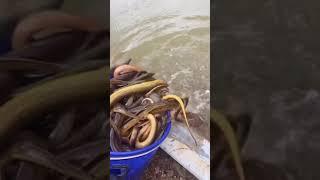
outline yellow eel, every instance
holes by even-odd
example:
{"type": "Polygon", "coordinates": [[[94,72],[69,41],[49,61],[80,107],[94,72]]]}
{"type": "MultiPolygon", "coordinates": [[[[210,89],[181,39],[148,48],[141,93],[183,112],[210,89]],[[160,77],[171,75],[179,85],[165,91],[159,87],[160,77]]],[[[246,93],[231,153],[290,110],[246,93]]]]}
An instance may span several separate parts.
{"type": "Polygon", "coordinates": [[[186,112],[184,104],[182,100],[179,96],[170,94],[168,95],[166,95],[161,98],[165,100],[172,99],[176,100],[180,105],[184,116],[185,121],[187,125],[188,130],[190,134],[195,142],[196,146],[197,146],[197,142],[195,138],[190,129],[190,128],[186,114],[186,112]]]}
{"type": "Polygon", "coordinates": [[[225,116],[215,110],[213,110],[213,112],[211,114],[211,120],[213,120],[223,132],[226,139],[229,145],[231,152],[235,165],[236,170],[238,175],[239,175],[240,180],[245,180],[245,177],[243,168],[241,160],[240,151],[236,136],[232,127],[228,121],[225,117],[225,116]]]}
{"type": "Polygon", "coordinates": [[[143,136],[144,132],[140,131],[138,135],[136,140],[135,147],[139,149],[142,148],[143,148],[151,144],[155,136],[156,131],[157,127],[156,125],[157,125],[156,119],[155,119],[154,115],[150,114],[149,113],[147,117],[150,123],[151,128],[149,134],[145,140],[141,141],[140,140],[141,137],[143,136]]]}
{"type": "Polygon", "coordinates": [[[9,133],[13,133],[18,128],[38,117],[51,110],[58,107],[64,106],[68,104],[86,100],[93,100],[97,98],[102,98],[106,96],[106,92],[109,82],[106,78],[109,70],[106,65],[102,68],[92,70],[85,72],[77,73],[57,78],[40,84],[17,94],[0,107],[0,139],[3,140],[9,133]]]}
{"type": "Polygon", "coordinates": [[[124,97],[132,94],[145,92],[150,90],[157,86],[166,84],[166,82],[162,80],[152,80],[154,81],[150,81],[137,84],[121,88],[112,93],[110,97],[110,108],[112,108],[112,106],[124,97]]]}

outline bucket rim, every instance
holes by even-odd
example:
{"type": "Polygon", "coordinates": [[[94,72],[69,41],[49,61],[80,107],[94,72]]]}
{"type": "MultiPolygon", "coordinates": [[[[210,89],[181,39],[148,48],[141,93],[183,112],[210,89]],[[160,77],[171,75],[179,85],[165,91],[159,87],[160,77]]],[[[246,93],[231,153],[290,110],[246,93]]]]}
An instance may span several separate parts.
{"type": "Polygon", "coordinates": [[[170,111],[168,111],[167,114],[168,119],[167,126],[161,138],[156,141],[152,144],[144,148],[128,152],[116,152],[110,151],[110,160],[117,160],[128,159],[142,156],[152,152],[158,148],[162,142],[166,139],[170,132],[171,126],[171,122],[170,111]]]}

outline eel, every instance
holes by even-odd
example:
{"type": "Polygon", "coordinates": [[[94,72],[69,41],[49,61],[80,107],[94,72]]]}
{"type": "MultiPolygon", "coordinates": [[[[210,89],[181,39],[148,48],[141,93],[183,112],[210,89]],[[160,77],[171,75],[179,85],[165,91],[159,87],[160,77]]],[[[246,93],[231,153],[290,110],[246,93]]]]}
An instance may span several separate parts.
{"type": "MultiPolygon", "coordinates": [[[[150,134],[151,126],[147,126],[146,130],[145,131],[142,135],[140,139],[143,140],[145,140],[148,136],[149,132],[150,134]]],[[[158,125],[157,127],[159,127],[158,125]]]]}
{"type": "MultiPolygon", "coordinates": [[[[150,114],[148,114],[147,119],[149,120],[151,128],[149,134],[145,140],[141,141],[140,140],[141,136],[142,137],[144,133],[143,131],[140,131],[136,139],[135,147],[139,149],[143,148],[151,144],[155,137],[155,135],[157,127],[157,123],[155,118],[154,115],[150,114]]],[[[149,126],[144,126],[147,127],[149,126]]]]}
{"type": "Polygon", "coordinates": [[[188,121],[186,114],[186,112],[183,100],[179,97],[175,95],[169,94],[170,95],[166,95],[162,97],[164,100],[173,99],[177,101],[179,103],[183,113],[185,121],[187,125],[188,130],[194,141],[197,147],[197,142],[192,132],[191,131],[188,121]]]}
{"type": "Polygon", "coordinates": [[[119,113],[128,117],[133,118],[137,118],[137,116],[130,112],[125,109],[122,105],[118,104],[118,105],[114,107],[111,111],[117,113],[119,113]]]}
{"type": "Polygon", "coordinates": [[[116,68],[122,65],[129,65],[131,63],[132,59],[131,58],[126,61],[122,63],[115,65],[110,68],[110,75],[113,75],[116,68]]]}
{"type": "Polygon", "coordinates": [[[147,107],[147,109],[142,112],[135,118],[131,120],[122,126],[121,130],[121,134],[123,135],[127,134],[128,129],[129,130],[142,120],[147,119],[148,115],[151,114],[156,114],[167,111],[171,109],[177,105],[174,103],[170,103],[170,104],[162,102],[160,102],[158,103],[152,104],[151,106],[147,107]]]}
{"type": "Polygon", "coordinates": [[[104,67],[93,70],[87,72],[83,72],[65,76],[42,83],[16,95],[0,107],[0,141],[4,141],[8,134],[16,132],[19,128],[33,119],[42,115],[52,109],[64,105],[81,101],[105,97],[108,90],[106,86],[109,82],[106,77],[110,68],[104,67]]]}
{"type": "Polygon", "coordinates": [[[240,151],[239,147],[235,133],[231,125],[225,117],[225,116],[215,110],[213,110],[213,112],[211,114],[211,120],[215,122],[222,131],[228,142],[231,152],[237,173],[240,179],[241,180],[245,180],[244,170],[241,161],[240,151]]]}
{"type": "Polygon", "coordinates": [[[75,123],[76,115],[76,110],[73,108],[69,108],[69,109],[61,114],[58,118],[57,123],[55,127],[49,135],[48,138],[54,145],[60,144],[64,142],[70,134],[75,123]]]}
{"type": "Polygon", "coordinates": [[[129,140],[129,143],[132,147],[134,145],[134,141],[135,142],[139,131],[138,127],[134,127],[131,133],[129,140]]]}
{"type": "Polygon", "coordinates": [[[25,58],[18,58],[4,57],[0,57],[0,71],[32,71],[50,73],[56,73],[61,72],[64,70],[64,66],[60,64],[55,63],[45,62],[37,60],[25,58]]]}
{"type": "Polygon", "coordinates": [[[129,74],[133,72],[138,72],[142,71],[142,69],[138,67],[133,65],[129,65],[125,64],[126,65],[122,65],[116,68],[114,71],[113,77],[116,79],[123,79],[119,77],[121,77],[126,74],[129,74]]]}
{"type": "Polygon", "coordinates": [[[138,84],[133,85],[126,87],[121,88],[112,93],[110,97],[110,107],[111,107],[116,103],[122,99],[124,97],[134,94],[143,92],[148,91],[159,85],[166,84],[166,82],[162,80],[152,80],[154,81],[150,81],[138,84]]]}
{"type": "Polygon", "coordinates": [[[84,172],[80,169],[69,163],[62,160],[58,158],[54,155],[46,150],[36,145],[29,142],[23,142],[19,143],[19,142],[15,144],[4,153],[0,161],[0,167],[16,160],[31,162],[31,163],[46,167],[46,168],[54,170],[62,174],[81,180],[89,180],[93,179],[90,175],[84,172]]]}
{"type": "Polygon", "coordinates": [[[59,11],[47,10],[49,11],[44,11],[36,14],[32,14],[20,22],[18,24],[13,32],[12,45],[14,49],[18,49],[23,47],[30,42],[32,38],[31,38],[33,34],[45,29],[50,29],[58,27],[70,28],[73,29],[87,31],[94,31],[92,32],[98,31],[102,29],[100,25],[90,18],[86,18],[78,16],[67,14],[59,11]]]}

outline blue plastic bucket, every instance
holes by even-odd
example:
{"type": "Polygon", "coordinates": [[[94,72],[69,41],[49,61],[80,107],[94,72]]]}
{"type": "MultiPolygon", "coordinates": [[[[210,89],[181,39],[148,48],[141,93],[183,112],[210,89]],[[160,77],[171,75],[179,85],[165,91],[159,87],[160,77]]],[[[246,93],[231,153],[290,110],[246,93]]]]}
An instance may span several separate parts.
{"type": "Polygon", "coordinates": [[[141,149],[129,152],[110,152],[110,176],[111,180],[115,179],[120,180],[118,179],[131,180],[139,180],[143,174],[144,171],[148,165],[151,161],[152,157],[153,157],[160,146],[161,143],[165,140],[169,133],[171,128],[171,121],[170,114],[169,112],[167,113],[168,119],[167,126],[161,138],[159,139],[149,146],[141,149]]]}

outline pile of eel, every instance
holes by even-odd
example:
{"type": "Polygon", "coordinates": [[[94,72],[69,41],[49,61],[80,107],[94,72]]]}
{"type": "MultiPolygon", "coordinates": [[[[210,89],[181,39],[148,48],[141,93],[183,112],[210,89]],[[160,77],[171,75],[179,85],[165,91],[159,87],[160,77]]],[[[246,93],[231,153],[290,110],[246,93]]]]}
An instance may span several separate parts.
{"type": "Polygon", "coordinates": [[[73,15],[56,10],[35,11],[18,20],[12,33],[10,51],[0,55],[0,178],[4,180],[8,179],[21,180],[41,180],[45,179],[52,180],[101,180],[109,178],[108,164],[109,154],[106,149],[110,145],[105,141],[108,136],[109,122],[105,108],[108,83],[109,38],[109,30],[100,25],[93,19],[73,15]]]}
{"type": "Polygon", "coordinates": [[[186,114],[186,107],[188,102],[188,98],[182,98],[176,95],[169,94],[168,84],[163,80],[155,79],[153,73],[148,72],[137,66],[130,64],[131,59],[123,64],[111,68],[110,75],[110,90],[111,94],[110,99],[110,142],[111,150],[115,152],[125,152],[134,150],[144,148],[150,145],[160,138],[161,138],[168,124],[168,117],[174,117],[171,119],[177,119],[178,114],[182,113],[190,134],[196,143],[197,143],[189,127],[188,120],[186,114]]]}

